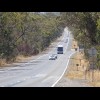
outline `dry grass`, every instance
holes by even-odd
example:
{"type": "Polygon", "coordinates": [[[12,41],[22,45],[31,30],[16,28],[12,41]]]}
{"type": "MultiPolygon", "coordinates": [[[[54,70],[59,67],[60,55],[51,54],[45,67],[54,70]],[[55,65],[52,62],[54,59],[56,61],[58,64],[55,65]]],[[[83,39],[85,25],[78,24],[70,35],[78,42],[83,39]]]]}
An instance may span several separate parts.
{"type": "Polygon", "coordinates": [[[72,45],[72,49],[79,47],[78,46],[78,45],[77,41],[73,40],[72,45]]]}
{"type": "Polygon", "coordinates": [[[27,57],[22,55],[18,55],[16,58],[16,61],[14,62],[20,62],[26,60],[27,60],[31,57],[27,57]]]}
{"type": "Polygon", "coordinates": [[[7,65],[6,60],[4,59],[0,59],[0,67],[2,67],[6,65],[7,65]]]}
{"type": "Polygon", "coordinates": [[[88,84],[95,87],[100,87],[100,81],[98,82],[89,82],[88,84]]]}
{"type": "MultiPolygon", "coordinates": [[[[79,52],[74,55],[73,56],[71,60],[70,59],[70,64],[68,68],[68,72],[64,75],[67,77],[71,79],[84,79],[88,80],[88,83],[87,84],[91,85],[89,86],[100,87],[100,71],[98,70],[91,71],[93,70],[86,71],[87,67],[88,69],[89,63],[89,62],[85,60],[87,59],[84,59],[84,54],[79,52]],[[76,64],[80,64],[79,65],[77,68],[76,64]],[[81,61],[79,60],[82,59],[81,61]]],[[[77,45],[77,42],[73,41],[72,49],[73,47],[74,49],[74,45],[78,46],[77,45]]]]}
{"type": "MultiPolygon", "coordinates": [[[[84,54],[83,54],[79,52],[75,54],[74,54],[72,58],[71,56],[70,64],[68,68],[69,71],[68,72],[66,75],[66,77],[67,77],[71,79],[83,79],[84,77],[84,70],[85,70],[87,65],[89,64],[85,62],[87,61],[84,59],[84,54]],[[79,66],[77,66],[78,63],[79,66]],[[80,59],[81,59],[81,60],[80,61],[80,59]]],[[[72,47],[73,49],[78,47],[78,45],[76,41],[74,40],[73,39],[72,47]]]]}
{"type": "Polygon", "coordinates": [[[31,57],[22,56],[24,55],[20,55],[18,56],[17,56],[15,61],[14,62],[12,61],[8,63],[7,63],[5,59],[0,59],[0,67],[5,67],[15,62],[21,62],[29,59],[31,57]]]}
{"type": "Polygon", "coordinates": [[[84,59],[84,56],[80,53],[78,53],[74,55],[70,61],[69,70],[67,74],[65,75],[69,78],[74,79],[84,79],[85,76],[84,73],[85,70],[87,65],[88,65],[88,61],[87,63],[84,59]],[[77,66],[78,63],[79,66],[77,66]],[[81,62],[80,60],[81,58],[81,62]]]}
{"type": "Polygon", "coordinates": [[[83,72],[72,71],[70,72],[65,76],[71,79],[83,79],[83,72]]]}
{"type": "Polygon", "coordinates": [[[95,87],[100,87],[100,71],[98,70],[94,70],[94,73],[93,71],[89,71],[86,76],[86,79],[89,80],[88,84],[95,87]]]}

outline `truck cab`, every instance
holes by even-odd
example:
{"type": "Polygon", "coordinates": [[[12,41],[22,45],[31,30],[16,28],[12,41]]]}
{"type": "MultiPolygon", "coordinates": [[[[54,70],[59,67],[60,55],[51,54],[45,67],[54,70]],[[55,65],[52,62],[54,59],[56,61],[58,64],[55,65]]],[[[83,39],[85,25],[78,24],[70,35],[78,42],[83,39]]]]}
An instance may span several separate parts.
{"type": "Polygon", "coordinates": [[[57,54],[63,54],[63,45],[58,45],[57,50],[57,54]]]}

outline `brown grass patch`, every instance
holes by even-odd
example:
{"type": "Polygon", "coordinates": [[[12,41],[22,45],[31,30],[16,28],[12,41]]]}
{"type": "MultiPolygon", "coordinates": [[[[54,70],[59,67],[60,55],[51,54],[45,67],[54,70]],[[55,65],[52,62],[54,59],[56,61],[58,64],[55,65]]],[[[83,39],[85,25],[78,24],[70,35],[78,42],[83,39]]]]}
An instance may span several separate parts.
{"type": "Polygon", "coordinates": [[[8,65],[13,63],[16,62],[20,62],[26,60],[30,59],[28,58],[30,57],[26,57],[22,55],[18,55],[20,56],[17,56],[15,61],[11,61],[7,63],[5,59],[0,59],[0,67],[4,67],[8,66],[8,65]]]}
{"type": "Polygon", "coordinates": [[[96,87],[100,87],[100,71],[98,70],[94,70],[94,74],[93,71],[89,71],[86,76],[86,79],[89,80],[88,84],[90,84],[92,86],[96,87]]]}
{"type": "MultiPolygon", "coordinates": [[[[85,72],[84,71],[88,65],[88,63],[84,58],[84,54],[80,52],[78,52],[72,56],[70,60],[70,65],[69,65],[67,74],[65,76],[71,79],[84,79],[85,75],[84,74],[85,72]],[[77,65],[78,63],[78,67],[77,65]]],[[[72,46],[72,48],[78,48],[78,44],[77,41],[74,40],[72,46]]]]}
{"type": "Polygon", "coordinates": [[[84,55],[79,52],[80,53],[76,53],[72,58],[71,56],[70,64],[68,68],[69,71],[68,72],[66,75],[66,77],[70,78],[71,79],[84,79],[85,75],[84,75],[87,64],[88,66],[88,62],[86,62],[85,58],[84,60],[84,55]],[[77,66],[78,63],[79,66],[77,66]]]}
{"type": "Polygon", "coordinates": [[[83,72],[82,71],[80,72],[74,71],[70,71],[67,75],[66,73],[66,77],[70,78],[71,79],[83,79],[83,72]]]}
{"type": "Polygon", "coordinates": [[[100,87],[100,82],[89,82],[88,84],[95,87],[100,87]]]}
{"type": "Polygon", "coordinates": [[[2,66],[7,65],[6,60],[4,59],[0,59],[0,67],[4,67],[2,66]]]}
{"type": "MultiPolygon", "coordinates": [[[[88,80],[88,83],[87,84],[91,85],[89,86],[100,87],[100,70],[93,70],[95,71],[91,70],[87,71],[85,70],[87,69],[89,65],[89,61],[86,60],[84,56],[84,53],[78,52],[72,56],[70,60],[70,62],[67,73],[66,72],[65,76],[71,79],[84,79],[88,80]],[[77,63],[79,66],[76,66],[77,63]]],[[[73,47],[74,49],[74,45],[77,46],[77,42],[73,41],[72,49],[73,47]]]]}
{"type": "Polygon", "coordinates": [[[31,57],[22,56],[24,55],[18,55],[16,58],[16,62],[20,62],[24,60],[27,60],[31,57]]]}
{"type": "Polygon", "coordinates": [[[78,45],[77,41],[73,40],[72,45],[72,49],[79,47],[78,46],[78,45]]]}
{"type": "Polygon", "coordinates": [[[0,67],[5,67],[15,62],[20,62],[30,59],[30,57],[22,56],[24,55],[20,55],[18,56],[17,56],[15,61],[12,61],[7,63],[5,59],[0,59],[0,67]]]}
{"type": "Polygon", "coordinates": [[[88,68],[89,64],[89,62],[84,59],[84,54],[82,54],[79,52],[75,54],[70,61],[69,69],[68,70],[68,74],[67,72],[66,77],[70,78],[71,79],[86,79],[91,81],[92,74],[89,70],[86,74],[86,69],[88,68]],[[79,66],[77,66],[78,63],[79,66]]]}

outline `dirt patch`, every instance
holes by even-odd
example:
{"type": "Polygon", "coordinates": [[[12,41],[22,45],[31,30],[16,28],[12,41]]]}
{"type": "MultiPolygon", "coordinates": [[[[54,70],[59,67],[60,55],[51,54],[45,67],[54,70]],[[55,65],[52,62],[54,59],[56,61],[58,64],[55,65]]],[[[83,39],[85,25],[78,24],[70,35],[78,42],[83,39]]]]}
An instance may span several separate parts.
{"type": "Polygon", "coordinates": [[[20,56],[17,56],[15,61],[14,62],[10,61],[12,62],[6,62],[6,60],[4,59],[0,59],[0,67],[8,67],[12,64],[14,63],[26,61],[30,59],[32,57],[26,57],[22,55],[18,55],[20,56]]]}
{"type": "Polygon", "coordinates": [[[22,56],[24,55],[20,55],[16,57],[16,61],[14,62],[19,62],[30,59],[30,57],[22,56]]]}
{"type": "MultiPolygon", "coordinates": [[[[65,77],[69,78],[70,79],[74,79],[72,80],[76,79],[74,80],[78,79],[83,80],[81,79],[85,80],[83,79],[87,80],[87,84],[90,86],[96,87],[100,87],[100,70],[88,70],[89,65],[89,61],[86,60],[84,56],[84,53],[78,52],[72,56],[70,60],[70,65],[69,63],[67,74],[66,72],[65,77]]],[[[77,42],[73,41],[73,43],[72,48],[76,48],[77,46],[77,42]]]]}
{"type": "Polygon", "coordinates": [[[100,71],[98,70],[96,70],[92,71],[92,70],[88,72],[86,78],[88,80],[89,80],[88,84],[95,87],[100,87],[100,71]]]}
{"type": "Polygon", "coordinates": [[[85,71],[88,65],[88,60],[87,62],[84,58],[84,55],[79,52],[78,52],[72,57],[71,58],[70,63],[68,69],[68,73],[67,71],[66,77],[70,78],[71,79],[84,79],[85,77],[85,71]]]}
{"type": "Polygon", "coordinates": [[[0,59],[0,68],[2,65],[2,67],[7,64],[5,59],[0,59]]]}
{"type": "MultiPolygon", "coordinates": [[[[86,83],[87,81],[85,79],[84,70],[85,70],[88,63],[84,58],[84,54],[80,52],[78,52],[74,54],[71,58],[69,62],[68,68],[67,69],[65,73],[61,79],[55,86],[56,87],[88,87],[91,86],[86,83]],[[78,67],[77,65],[78,63],[78,67]]],[[[73,39],[72,48],[71,49],[75,50],[73,49],[78,48],[78,45],[76,41],[74,40],[73,39]]]]}
{"type": "Polygon", "coordinates": [[[77,40],[76,42],[74,38],[72,44],[72,49],[78,48],[78,45],[77,40]]]}

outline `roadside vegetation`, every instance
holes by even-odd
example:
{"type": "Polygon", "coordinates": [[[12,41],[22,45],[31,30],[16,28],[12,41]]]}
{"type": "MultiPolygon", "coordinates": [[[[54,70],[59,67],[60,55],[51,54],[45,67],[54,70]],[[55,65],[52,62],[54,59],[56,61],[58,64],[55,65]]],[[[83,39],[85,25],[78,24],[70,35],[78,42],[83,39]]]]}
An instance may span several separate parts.
{"type": "Polygon", "coordinates": [[[87,54],[89,48],[90,49],[91,47],[95,47],[97,49],[98,55],[97,53],[97,58],[96,67],[99,68],[100,66],[100,13],[98,12],[62,12],[62,19],[65,21],[66,27],[67,25],[72,32],[74,36],[75,40],[79,41],[78,42],[78,45],[82,45],[84,48],[85,57],[88,59],[89,57],[88,52],[87,54]]]}
{"type": "Polygon", "coordinates": [[[51,42],[55,40],[56,38],[60,37],[63,29],[62,24],[63,24],[60,18],[57,16],[53,14],[49,14],[49,13],[45,15],[46,14],[39,14],[35,12],[36,13],[28,12],[0,12],[0,64],[2,65],[4,60],[6,62],[11,62],[15,61],[17,56],[25,56],[23,57],[35,55],[44,50],[49,46],[51,42]]]}
{"type": "Polygon", "coordinates": [[[72,32],[76,41],[77,41],[79,46],[80,46],[80,45],[84,47],[84,60],[90,61],[89,62],[89,63],[87,67],[86,71],[90,72],[88,73],[92,72],[92,79],[90,78],[92,81],[93,83],[96,80],[100,80],[100,79],[97,79],[100,77],[96,77],[96,73],[100,72],[99,69],[100,71],[100,12],[62,12],[61,15],[62,15],[62,19],[72,32]],[[93,47],[97,50],[97,54],[94,58],[94,62],[95,66],[93,66],[92,70],[90,66],[91,58],[88,53],[88,50],[92,47],[93,47]]]}
{"type": "MultiPolygon", "coordinates": [[[[17,61],[15,60],[21,58],[25,59],[25,57],[29,57],[37,54],[46,49],[50,44],[52,42],[56,39],[62,35],[63,28],[67,26],[74,36],[74,40],[77,41],[79,47],[80,45],[84,47],[84,59],[88,61],[90,61],[89,54],[88,56],[88,51],[91,47],[95,47],[97,51],[97,54],[95,58],[95,68],[91,69],[93,70],[96,70],[100,72],[99,69],[100,71],[100,12],[60,12],[60,16],[57,16],[51,13],[45,14],[40,14],[36,12],[0,12],[0,66],[4,65],[5,63],[17,61]]],[[[91,71],[89,63],[87,67],[86,71],[87,70],[91,71]]],[[[74,45],[73,48],[75,47],[74,45]]]]}

